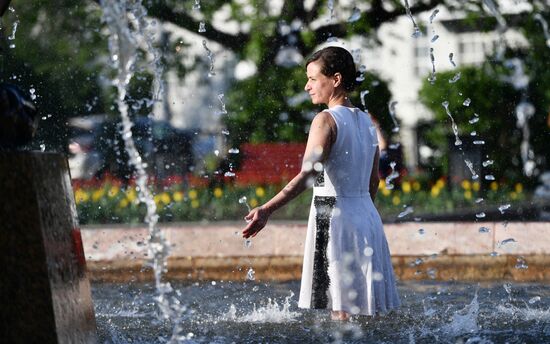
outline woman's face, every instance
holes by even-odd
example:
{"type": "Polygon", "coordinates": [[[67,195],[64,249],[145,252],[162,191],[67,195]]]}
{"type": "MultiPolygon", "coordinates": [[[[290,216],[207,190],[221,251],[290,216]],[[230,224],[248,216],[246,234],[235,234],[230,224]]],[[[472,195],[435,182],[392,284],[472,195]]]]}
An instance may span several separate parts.
{"type": "Polygon", "coordinates": [[[321,73],[321,65],[317,61],[313,61],[307,65],[307,72],[306,70],[308,80],[305,86],[305,91],[309,93],[313,104],[327,104],[331,98],[336,88],[336,81],[334,77],[329,77],[321,73]]]}

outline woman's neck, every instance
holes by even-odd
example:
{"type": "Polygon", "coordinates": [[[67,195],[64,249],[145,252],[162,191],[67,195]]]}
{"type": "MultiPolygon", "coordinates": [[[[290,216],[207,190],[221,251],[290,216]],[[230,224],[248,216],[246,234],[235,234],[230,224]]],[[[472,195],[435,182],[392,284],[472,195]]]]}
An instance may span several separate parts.
{"type": "Polygon", "coordinates": [[[327,102],[327,106],[330,108],[335,106],[340,105],[348,107],[353,107],[353,104],[350,102],[346,93],[339,93],[341,94],[337,94],[330,98],[328,104],[327,102]]]}

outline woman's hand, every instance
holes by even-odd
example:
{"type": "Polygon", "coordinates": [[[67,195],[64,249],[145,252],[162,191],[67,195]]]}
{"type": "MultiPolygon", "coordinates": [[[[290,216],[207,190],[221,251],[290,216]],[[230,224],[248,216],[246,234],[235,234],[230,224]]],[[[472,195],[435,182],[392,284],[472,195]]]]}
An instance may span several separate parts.
{"type": "Polygon", "coordinates": [[[245,216],[245,220],[249,223],[243,231],[243,238],[255,237],[260,230],[264,228],[266,224],[271,213],[262,207],[258,207],[251,210],[248,215],[245,216]]]}

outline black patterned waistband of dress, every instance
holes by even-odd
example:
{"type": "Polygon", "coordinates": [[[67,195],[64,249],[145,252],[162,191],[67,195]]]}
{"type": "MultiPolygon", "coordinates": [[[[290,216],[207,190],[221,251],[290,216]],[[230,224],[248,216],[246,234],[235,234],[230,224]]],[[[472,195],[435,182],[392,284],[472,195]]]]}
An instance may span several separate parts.
{"type": "Polygon", "coordinates": [[[314,204],[316,212],[316,229],[312,287],[311,308],[320,309],[328,308],[328,289],[330,285],[330,279],[328,273],[328,266],[327,247],[329,239],[329,234],[330,222],[333,210],[336,203],[336,197],[330,196],[314,196],[314,204]]]}

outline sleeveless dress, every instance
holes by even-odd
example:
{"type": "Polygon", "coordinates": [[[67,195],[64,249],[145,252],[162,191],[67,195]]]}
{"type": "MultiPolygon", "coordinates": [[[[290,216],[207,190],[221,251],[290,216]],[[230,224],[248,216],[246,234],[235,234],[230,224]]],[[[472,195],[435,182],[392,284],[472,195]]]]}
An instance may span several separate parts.
{"type": "Polygon", "coordinates": [[[388,246],[380,216],[371,199],[369,192],[369,182],[378,143],[375,127],[369,115],[357,108],[350,108],[338,105],[327,110],[332,116],[337,126],[337,136],[330,153],[315,181],[305,246],[300,295],[298,304],[299,308],[331,309],[335,311],[345,311],[351,314],[372,315],[385,312],[399,307],[400,303],[388,246]]]}

